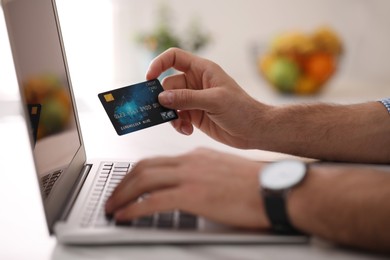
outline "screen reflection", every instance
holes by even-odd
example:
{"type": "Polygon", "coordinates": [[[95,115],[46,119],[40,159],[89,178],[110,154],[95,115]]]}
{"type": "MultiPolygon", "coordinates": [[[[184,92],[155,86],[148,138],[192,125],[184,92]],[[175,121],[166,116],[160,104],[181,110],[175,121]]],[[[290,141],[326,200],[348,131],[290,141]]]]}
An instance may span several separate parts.
{"type": "Polygon", "coordinates": [[[50,197],[50,192],[67,168],[81,145],[76,122],[75,113],[73,109],[71,96],[64,56],[52,2],[47,0],[11,1],[7,3],[9,29],[17,75],[25,108],[29,117],[35,163],[41,182],[42,193],[45,198],[50,197]]]}

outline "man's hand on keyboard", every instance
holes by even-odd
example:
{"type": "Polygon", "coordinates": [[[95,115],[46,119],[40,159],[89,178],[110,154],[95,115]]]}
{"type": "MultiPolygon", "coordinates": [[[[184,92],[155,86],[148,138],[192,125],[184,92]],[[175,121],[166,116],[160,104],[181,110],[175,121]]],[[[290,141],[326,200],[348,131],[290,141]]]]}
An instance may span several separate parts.
{"type": "Polygon", "coordinates": [[[246,228],[266,228],[270,226],[263,209],[263,202],[259,193],[258,173],[262,164],[236,156],[204,149],[199,149],[190,153],[176,157],[159,157],[140,161],[116,188],[106,205],[106,213],[113,214],[116,221],[124,221],[150,215],[156,212],[170,211],[177,209],[202,216],[215,221],[229,225],[246,228]],[[144,194],[149,194],[141,200],[137,199],[144,194]]]}

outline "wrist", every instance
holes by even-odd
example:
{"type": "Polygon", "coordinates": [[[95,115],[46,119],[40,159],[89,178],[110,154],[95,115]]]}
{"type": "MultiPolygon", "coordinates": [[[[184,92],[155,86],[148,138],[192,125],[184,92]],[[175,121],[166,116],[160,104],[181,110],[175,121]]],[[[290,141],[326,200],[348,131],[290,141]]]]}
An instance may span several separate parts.
{"type": "Polygon", "coordinates": [[[248,146],[249,149],[256,149],[271,150],[266,148],[270,146],[274,138],[272,136],[272,131],[269,130],[273,128],[272,126],[274,123],[275,117],[277,113],[278,108],[274,106],[269,105],[256,101],[254,103],[254,111],[255,112],[251,113],[252,117],[250,121],[252,125],[248,128],[251,131],[249,135],[248,146]]]}
{"type": "MultiPolygon", "coordinates": [[[[295,187],[291,190],[287,199],[287,211],[291,222],[294,227],[307,233],[307,223],[311,222],[308,206],[313,205],[316,199],[313,199],[313,194],[316,194],[316,190],[318,190],[318,187],[316,187],[313,172],[321,174],[318,170],[318,168],[315,163],[310,163],[312,164],[308,164],[306,176],[300,185],[295,187]],[[307,196],[307,194],[311,194],[312,196],[307,196]]],[[[320,185],[325,185],[324,183],[320,185]]]]}
{"type": "Polygon", "coordinates": [[[288,207],[288,200],[291,192],[297,187],[299,187],[306,177],[307,173],[307,167],[305,163],[295,160],[282,160],[282,161],[271,163],[259,172],[259,180],[261,188],[261,195],[263,198],[264,210],[273,230],[278,233],[287,234],[296,234],[300,233],[290,219],[290,213],[288,207]]]}
{"type": "Polygon", "coordinates": [[[268,106],[264,105],[258,107],[259,114],[255,133],[256,135],[253,148],[300,156],[306,156],[304,149],[307,149],[310,145],[312,141],[310,139],[317,136],[317,133],[311,133],[309,129],[310,129],[316,120],[308,114],[312,111],[300,105],[294,106],[268,106]]]}

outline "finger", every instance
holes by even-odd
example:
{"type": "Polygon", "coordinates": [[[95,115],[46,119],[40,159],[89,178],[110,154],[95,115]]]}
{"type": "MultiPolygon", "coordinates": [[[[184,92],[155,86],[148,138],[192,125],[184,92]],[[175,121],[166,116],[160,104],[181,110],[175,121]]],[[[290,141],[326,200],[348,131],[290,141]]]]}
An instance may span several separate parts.
{"type": "Polygon", "coordinates": [[[171,109],[182,110],[189,110],[196,109],[203,110],[208,112],[212,112],[218,108],[219,104],[215,100],[220,98],[218,94],[219,90],[213,89],[196,90],[188,89],[178,89],[174,90],[168,90],[164,91],[159,94],[158,99],[161,105],[171,109]]]}
{"type": "Polygon", "coordinates": [[[119,189],[117,189],[113,195],[109,199],[106,204],[106,212],[111,213],[129,203],[137,200],[141,196],[147,193],[150,193],[154,191],[171,187],[178,185],[179,179],[171,174],[168,174],[173,171],[158,170],[152,169],[153,170],[148,170],[133,179],[131,179],[127,182],[119,189]]]}
{"type": "Polygon", "coordinates": [[[127,185],[127,182],[131,180],[129,179],[134,179],[137,174],[142,172],[146,169],[156,167],[172,167],[176,166],[180,163],[176,158],[172,157],[165,156],[159,156],[161,157],[156,157],[152,158],[144,159],[138,162],[131,170],[122,180],[117,186],[114,191],[112,195],[114,195],[117,190],[123,189],[122,185],[123,186],[127,185]]]}
{"type": "Polygon", "coordinates": [[[172,126],[180,133],[186,135],[190,135],[192,134],[194,129],[191,121],[191,117],[189,111],[184,110],[181,111],[177,111],[179,118],[179,119],[172,121],[171,122],[172,126]]]}
{"type": "Polygon", "coordinates": [[[172,67],[180,71],[184,72],[188,71],[191,67],[192,62],[200,58],[196,57],[196,56],[177,48],[171,48],[161,54],[152,61],[147,72],[146,77],[149,80],[157,78],[161,73],[172,67]]]}
{"type": "Polygon", "coordinates": [[[152,192],[156,190],[162,189],[180,184],[179,183],[180,178],[178,174],[173,171],[172,172],[172,168],[166,167],[162,168],[149,168],[145,170],[138,174],[134,175],[130,178],[124,181],[122,181],[119,187],[117,187],[111,196],[107,201],[105,208],[107,213],[111,213],[117,209],[128,203],[137,199],[143,194],[152,192]]]}
{"type": "MultiPolygon", "coordinates": [[[[180,133],[186,135],[191,135],[193,132],[193,127],[191,121],[191,117],[189,112],[185,110],[177,111],[177,113],[179,118],[177,120],[171,121],[172,126],[180,133]]],[[[189,87],[185,74],[175,74],[177,75],[172,75],[165,78],[164,79],[162,83],[164,89],[175,89],[192,88],[190,85],[189,87]]]]}
{"type": "Polygon", "coordinates": [[[186,74],[182,73],[181,74],[177,74],[168,76],[163,79],[162,84],[164,90],[179,89],[185,89],[187,88],[192,89],[193,87],[191,84],[190,86],[188,80],[187,82],[186,74]]]}
{"type": "Polygon", "coordinates": [[[141,160],[136,164],[132,170],[132,171],[136,171],[145,168],[155,167],[170,166],[175,166],[179,164],[181,162],[179,161],[178,161],[176,157],[168,156],[156,156],[158,157],[154,157],[141,160]]]}
{"type": "Polygon", "coordinates": [[[153,214],[157,212],[170,211],[179,208],[179,200],[181,200],[180,195],[178,189],[167,189],[154,192],[147,196],[143,199],[137,202],[132,203],[122,208],[116,212],[114,218],[118,221],[122,221],[129,220],[153,214]]]}

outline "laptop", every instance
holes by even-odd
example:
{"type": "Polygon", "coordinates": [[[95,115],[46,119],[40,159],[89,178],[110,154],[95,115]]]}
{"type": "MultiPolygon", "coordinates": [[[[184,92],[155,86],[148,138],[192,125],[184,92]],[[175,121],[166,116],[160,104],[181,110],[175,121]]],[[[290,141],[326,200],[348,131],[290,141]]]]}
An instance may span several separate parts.
{"type": "Polygon", "coordinates": [[[76,245],[129,244],[152,244],[227,243],[301,243],[309,240],[304,236],[285,236],[264,232],[240,230],[218,224],[201,217],[178,211],[158,213],[124,223],[116,223],[105,216],[104,205],[114,188],[131,169],[133,162],[113,161],[98,161],[87,159],[66,59],[55,2],[54,0],[1,0],[11,45],[24,113],[29,132],[37,179],[39,185],[49,233],[55,236],[60,243],[76,245]]]}

